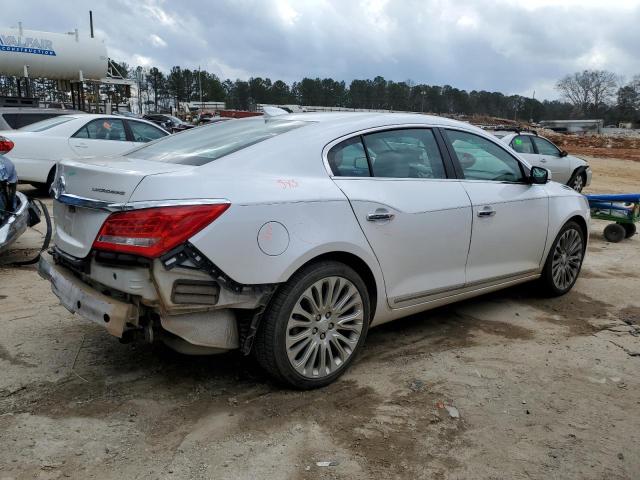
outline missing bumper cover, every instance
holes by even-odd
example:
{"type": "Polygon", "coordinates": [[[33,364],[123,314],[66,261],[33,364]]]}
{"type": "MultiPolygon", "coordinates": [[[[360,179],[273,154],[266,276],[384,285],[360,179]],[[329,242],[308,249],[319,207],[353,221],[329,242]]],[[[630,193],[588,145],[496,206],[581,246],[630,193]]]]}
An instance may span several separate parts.
{"type": "Polygon", "coordinates": [[[179,279],[173,283],[171,295],[171,301],[175,304],[191,304],[214,305],[218,303],[220,291],[219,285],[214,281],[206,281],[179,279]]]}
{"type": "Polygon", "coordinates": [[[179,266],[181,267],[202,270],[208,274],[222,286],[236,293],[241,293],[245,287],[252,287],[249,285],[244,285],[233,280],[208,259],[195,247],[187,242],[159,258],[166,270],[170,270],[179,266]]]}

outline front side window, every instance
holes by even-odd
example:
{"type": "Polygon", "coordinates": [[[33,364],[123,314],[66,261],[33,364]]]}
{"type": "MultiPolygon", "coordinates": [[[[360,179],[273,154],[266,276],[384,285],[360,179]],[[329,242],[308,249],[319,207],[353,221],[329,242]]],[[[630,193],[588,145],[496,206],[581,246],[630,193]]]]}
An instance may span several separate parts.
{"type": "Polygon", "coordinates": [[[532,144],[530,140],[530,136],[520,135],[512,139],[511,145],[514,150],[519,153],[526,154],[535,154],[532,144]]]}
{"type": "Polygon", "coordinates": [[[126,134],[123,121],[119,119],[104,118],[94,120],[88,123],[74,134],[74,138],[80,138],[100,140],[126,141],[126,134]]]}
{"type": "Polygon", "coordinates": [[[560,151],[557,147],[547,140],[543,138],[537,137],[533,137],[532,139],[535,144],[539,154],[543,155],[547,155],[559,157],[560,155],[560,151]]]}
{"type": "Polygon", "coordinates": [[[328,162],[332,171],[335,176],[357,177],[366,177],[370,176],[369,168],[361,137],[357,136],[349,139],[333,147],[328,154],[328,162]]]}
{"type": "Polygon", "coordinates": [[[153,126],[146,123],[135,121],[129,120],[128,122],[133,138],[134,142],[144,143],[166,136],[167,134],[161,130],[153,126]]]}
{"type": "Polygon", "coordinates": [[[525,181],[520,163],[504,149],[487,139],[475,134],[453,130],[447,130],[447,134],[463,171],[465,179],[474,180],[517,182],[525,181]]]}
{"type": "Polygon", "coordinates": [[[371,165],[373,177],[403,178],[430,178],[441,179],[446,177],[443,161],[433,133],[430,129],[400,129],[373,133],[363,136],[363,140],[371,165]]]}

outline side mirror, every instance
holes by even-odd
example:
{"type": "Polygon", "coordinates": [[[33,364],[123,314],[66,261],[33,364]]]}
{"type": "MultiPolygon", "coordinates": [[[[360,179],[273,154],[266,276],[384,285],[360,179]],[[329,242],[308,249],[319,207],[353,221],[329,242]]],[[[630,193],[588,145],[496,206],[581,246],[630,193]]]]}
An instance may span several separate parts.
{"type": "Polygon", "coordinates": [[[529,179],[531,184],[546,184],[549,180],[550,175],[548,170],[544,168],[537,166],[532,166],[529,179]]]}
{"type": "Polygon", "coordinates": [[[564,150],[561,150],[560,153],[560,157],[566,157],[568,154],[568,152],[564,150]]]}

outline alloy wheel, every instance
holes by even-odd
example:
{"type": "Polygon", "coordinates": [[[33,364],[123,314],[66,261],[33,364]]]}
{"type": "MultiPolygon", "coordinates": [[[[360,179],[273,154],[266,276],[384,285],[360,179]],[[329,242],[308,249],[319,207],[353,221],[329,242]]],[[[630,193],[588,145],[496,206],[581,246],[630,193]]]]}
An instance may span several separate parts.
{"type": "Polygon", "coordinates": [[[572,228],[565,231],[559,239],[554,250],[551,269],[553,281],[556,287],[561,290],[565,290],[571,286],[575,280],[579,272],[581,266],[583,255],[583,243],[579,232],[572,228]]]}
{"type": "Polygon", "coordinates": [[[286,329],[286,349],[289,362],[298,373],[307,378],[321,378],[329,375],[340,369],[355,350],[361,336],[364,323],[364,314],[363,303],[360,293],[353,283],[344,277],[332,276],[318,280],[303,292],[297,301],[289,317],[286,329]]]}
{"type": "Polygon", "coordinates": [[[572,187],[575,191],[580,192],[582,191],[584,182],[583,177],[582,175],[577,175],[574,179],[572,187]]]}

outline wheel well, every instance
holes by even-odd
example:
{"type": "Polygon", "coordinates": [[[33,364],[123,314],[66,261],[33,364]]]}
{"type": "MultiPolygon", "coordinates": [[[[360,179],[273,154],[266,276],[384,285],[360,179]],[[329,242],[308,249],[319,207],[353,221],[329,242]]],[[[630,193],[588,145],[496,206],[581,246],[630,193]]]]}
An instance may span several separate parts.
{"type": "Polygon", "coordinates": [[[375,314],[377,302],[377,286],[375,278],[367,263],[357,256],[353,254],[345,252],[330,252],[321,255],[310,260],[300,267],[300,269],[310,264],[315,263],[320,261],[331,260],[340,262],[354,269],[360,276],[366,285],[371,303],[371,318],[373,318],[375,314]]]}
{"type": "Polygon", "coordinates": [[[573,172],[571,176],[571,179],[575,178],[578,175],[582,175],[585,179],[586,181],[586,167],[584,166],[578,166],[573,172]]]}
{"type": "Polygon", "coordinates": [[[584,218],[578,215],[576,215],[568,220],[567,222],[569,221],[573,221],[577,223],[580,227],[583,233],[585,240],[587,240],[588,233],[588,229],[587,224],[584,218]]]}
{"type": "Polygon", "coordinates": [[[55,165],[54,165],[49,172],[46,179],[45,184],[48,187],[52,184],[55,178],[56,170],[57,166],[55,165]]]}

